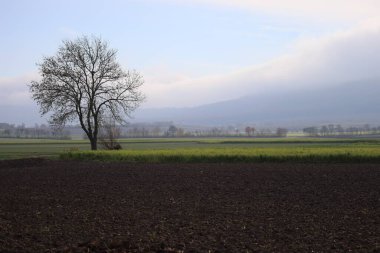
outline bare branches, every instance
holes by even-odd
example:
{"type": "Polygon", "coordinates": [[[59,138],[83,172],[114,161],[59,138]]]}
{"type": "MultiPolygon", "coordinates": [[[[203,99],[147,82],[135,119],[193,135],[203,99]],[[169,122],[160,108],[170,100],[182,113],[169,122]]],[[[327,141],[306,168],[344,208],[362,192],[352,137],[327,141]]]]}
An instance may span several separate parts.
{"type": "Polygon", "coordinates": [[[85,36],[73,41],[64,41],[62,45],[55,56],[49,57],[45,57],[39,67],[40,72],[42,76],[42,80],[38,82],[32,81],[29,87],[33,97],[40,107],[42,115],[52,111],[51,123],[55,125],[63,125],[69,121],[78,120],[87,135],[92,143],[92,147],[96,149],[97,136],[101,122],[102,117],[107,114],[112,116],[119,123],[125,122],[125,118],[129,116],[131,112],[137,108],[144,99],[144,97],[139,89],[144,83],[142,76],[135,71],[124,71],[116,61],[117,50],[109,49],[107,43],[99,38],[93,37],[89,38],[85,36]]]}
{"type": "Polygon", "coordinates": [[[114,119],[107,117],[106,117],[103,122],[100,137],[101,144],[105,149],[110,150],[118,150],[122,148],[121,146],[117,141],[121,134],[121,132],[120,128],[116,126],[114,119]]]}

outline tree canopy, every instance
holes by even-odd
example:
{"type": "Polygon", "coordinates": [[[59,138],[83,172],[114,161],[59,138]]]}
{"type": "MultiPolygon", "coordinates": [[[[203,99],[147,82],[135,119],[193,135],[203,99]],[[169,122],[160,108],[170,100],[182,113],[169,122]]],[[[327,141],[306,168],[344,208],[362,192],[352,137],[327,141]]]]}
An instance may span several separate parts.
{"type": "Polygon", "coordinates": [[[144,95],[139,90],[145,81],[137,71],[124,70],[116,60],[117,51],[109,48],[108,43],[100,38],[84,36],[72,41],[66,40],[55,55],[50,57],[44,57],[42,63],[38,64],[40,73],[43,78],[39,81],[32,81],[29,86],[33,99],[38,103],[42,115],[51,112],[50,123],[55,126],[64,126],[67,122],[78,121],[84,131],[90,140],[92,149],[97,149],[97,140],[102,121],[106,117],[112,117],[116,122],[124,123],[126,119],[141,103],[144,99],[144,95]]]}

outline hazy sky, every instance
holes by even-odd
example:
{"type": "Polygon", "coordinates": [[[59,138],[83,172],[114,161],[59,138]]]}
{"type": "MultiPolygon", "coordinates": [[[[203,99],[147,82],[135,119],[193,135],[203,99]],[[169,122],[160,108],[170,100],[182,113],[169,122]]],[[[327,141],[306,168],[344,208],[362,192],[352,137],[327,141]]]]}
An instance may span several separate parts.
{"type": "Polygon", "coordinates": [[[128,0],[88,1],[17,0],[13,1],[1,1],[0,28],[1,37],[0,44],[0,106],[7,107],[32,103],[26,84],[38,77],[36,64],[45,56],[53,55],[63,39],[72,39],[82,35],[100,35],[109,42],[111,47],[118,49],[118,59],[125,68],[132,68],[141,72],[146,80],[144,91],[149,98],[143,107],[191,106],[239,97],[253,93],[266,92],[279,89],[312,88],[353,80],[378,78],[380,62],[380,19],[375,18],[380,11],[380,1],[376,0],[215,0],[128,0]]]}

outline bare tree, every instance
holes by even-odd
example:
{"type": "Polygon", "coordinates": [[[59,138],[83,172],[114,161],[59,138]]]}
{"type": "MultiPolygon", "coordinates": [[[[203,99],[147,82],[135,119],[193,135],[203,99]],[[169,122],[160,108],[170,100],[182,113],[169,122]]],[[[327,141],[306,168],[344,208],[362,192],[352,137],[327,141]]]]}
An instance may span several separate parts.
{"type": "Polygon", "coordinates": [[[34,100],[39,104],[42,115],[52,112],[50,124],[60,127],[71,121],[78,120],[87,137],[90,141],[92,150],[96,150],[99,130],[104,116],[111,115],[116,122],[125,123],[125,117],[129,117],[131,112],[145,99],[138,89],[144,82],[142,76],[135,71],[124,71],[116,61],[117,51],[109,48],[107,43],[100,38],[83,36],[73,41],[64,41],[55,56],[43,58],[42,63],[38,64],[42,77],[42,81],[32,81],[29,87],[34,100]]]}
{"type": "Polygon", "coordinates": [[[251,127],[247,126],[245,129],[245,131],[248,137],[251,136],[251,130],[252,132],[251,127]]]}
{"type": "Polygon", "coordinates": [[[277,128],[276,133],[277,136],[280,137],[286,137],[288,132],[289,131],[285,128],[277,128]]]}
{"type": "Polygon", "coordinates": [[[173,125],[171,125],[168,129],[166,133],[167,136],[170,137],[175,137],[177,135],[178,129],[178,128],[173,125]]]}

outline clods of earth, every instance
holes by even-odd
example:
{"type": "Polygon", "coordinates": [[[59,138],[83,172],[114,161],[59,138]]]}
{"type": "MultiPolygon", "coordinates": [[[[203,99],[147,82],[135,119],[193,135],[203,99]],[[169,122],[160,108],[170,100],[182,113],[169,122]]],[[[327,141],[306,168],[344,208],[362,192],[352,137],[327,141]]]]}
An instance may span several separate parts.
{"type": "Polygon", "coordinates": [[[100,162],[56,161],[40,159],[0,161],[0,252],[239,252],[380,252],[380,164],[299,164],[295,163],[227,164],[137,164],[100,162]]]}

